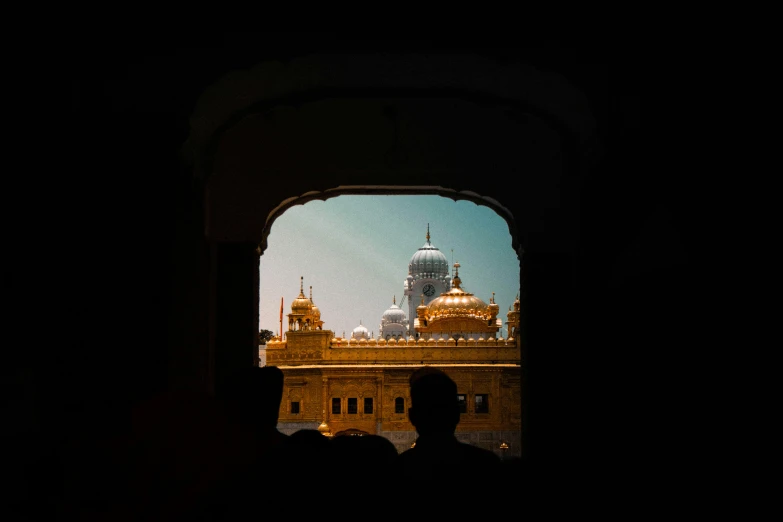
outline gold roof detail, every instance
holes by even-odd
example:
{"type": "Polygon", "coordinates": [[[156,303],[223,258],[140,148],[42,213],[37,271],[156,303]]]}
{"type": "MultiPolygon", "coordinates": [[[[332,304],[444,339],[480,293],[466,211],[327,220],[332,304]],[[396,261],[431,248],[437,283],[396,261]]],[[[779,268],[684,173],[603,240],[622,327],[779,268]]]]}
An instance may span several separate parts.
{"type": "Polygon", "coordinates": [[[320,319],[320,309],[314,304],[312,296],[312,285],[309,287],[310,291],[310,295],[309,299],[311,304],[311,312],[314,317],[316,320],[320,319]]]}
{"type": "Polygon", "coordinates": [[[329,426],[326,421],[326,413],[323,409],[322,414],[324,419],[317,429],[323,435],[330,438],[332,437],[332,434],[329,426]]]}
{"type": "Polygon", "coordinates": [[[303,292],[303,275],[300,279],[300,291],[298,296],[292,301],[291,308],[292,312],[297,313],[307,313],[311,310],[312,304],[311,300],[306,297],[303,292]]]}
{"type": "Polygon", "coordinates": [[[426,306],[417,307],[419,321],[417,331],[427,336],[431,334],[446,335],[446,339],[454,342],[453,334],[458,332],[467,333],[478,336],[484,334],[488,337],[493,337],[498,330],[498,324],[497,316],[499,308],[494,302],[494,294],[489,305],[473,294],[464,290],[461,286],[462,281],[459,275],[460,262],[455,262],[451,289],[437,297],[426,306]]]}
{"type": "Polygon", "coordinates": [[[289,320],[289,331],[297,331],[322,330],[324,322],[321,319],[321,313],[318,307],[314,305],[312,298],[312,286],[310,286],[310,297],[305,297],[303,289],[303,275],[300,279],[300,291],[298,296],[292,301],[291,308],[291,312],[288,316],[289,320]]]}
{"type": "Polygon", "coordinates": [[[489,307],[484,301],[470,293],[464,291],[461,287],[461,279],[457,273],[460,265],[457,261],[454,265],[455,273],[453,280],[452,279],[453,288],[447,292],[442,294],[431,302],[427,307],[430,322],[440,317],[449,317],[458,316],[475,317],[484,320],[489,319],[491,315],[489,307]]]}

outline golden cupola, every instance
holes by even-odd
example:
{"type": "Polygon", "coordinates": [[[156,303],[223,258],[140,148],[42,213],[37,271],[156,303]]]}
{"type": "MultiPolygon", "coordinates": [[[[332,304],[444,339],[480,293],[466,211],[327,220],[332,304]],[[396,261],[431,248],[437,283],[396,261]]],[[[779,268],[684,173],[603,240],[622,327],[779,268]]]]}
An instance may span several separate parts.
{"type": "Polygon", "coordinates": [[[314,303],[312,296],[312,286],[310,286],[310,296],[309,298],[311,306],[311,310],[312,324],[314,329],[322,330],[324,322],[321,319],[321,314],[320,310],[314,303]]]}
{"type": "Polygon", "coordinates": [[[490,313],[494,314],[494,316],[497,316],[499,312],[499,306],[495,301],[495,292],[492,292],[492,296],[488,305],[488,310],[489,308],[490,313]]]}
{"type": "Polygon", "coordinates": [[[452,284],[452,289],[431,301],[427,308],[430,321],[440,317],[453,317],[457,316],[468,317],[479,317],[483,320],[489,318],[490,314],[490,309],[484,301],[470,293],[464,291],[461,287],[461,279],[458,274],[459,263],[454,263],[455,274],[452,284]]]}
{"type": "Polygon", "coordinates": [[[303,290],[303,276],[300,279],[300,292],[296,299],[293,300],[291,306],[291,312],[288,316],[289,320],[289,331],[299,331],[318,330],[322,329],[323,322],[320,318],[320,310],[314,304],[312,300],[312,287],[310,287],[310,298],[305,296],[303,290]]]}
{"type": "Polygon", "coordinates": [[[457,261],[454,265],[455,273],[450,291],[441,294],[427,305],[422,305],[417,308],[418,322],[417,331],[422,337],[471,338],[494,336],[503,323],[496,318],[500,307],[494,301],[494,293],[489,305],[471,293],[465,291],[461,286],[462,282],[458,272],[460,265],[457,261]]]}
{"type": "Polygon", "coordinates": [[[309,315],[311,311],[312,305],[311,300],[306,297],[303,292],[303,277],[300,277],[300,291],[298,296],[292,301],[291,308],[292,313],[297,314],[305,314],[309,315]]]}
{"type": "Polygon", "coordinates": [[[320,318],[320,309],[314,304],[312,296],[312,286],[309,287],[310,291],[310,297],[309,297],[311,308],[311,312],[316,321],[321,319],[320,318]]]}

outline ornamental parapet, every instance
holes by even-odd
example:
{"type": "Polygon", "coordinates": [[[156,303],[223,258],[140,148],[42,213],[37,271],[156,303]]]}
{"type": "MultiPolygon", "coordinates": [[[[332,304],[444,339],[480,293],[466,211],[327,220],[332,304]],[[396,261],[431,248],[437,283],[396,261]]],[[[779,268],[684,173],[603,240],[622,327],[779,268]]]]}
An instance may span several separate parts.
{"type": "Polygon", "coordinates": [[[333,339],[325,343],[305,343],[291,342],[290,338],[286,341],[268,341],[266,347],[266,359],[268,364],[281,363],[288,365],[305,364],[369,364],[374,363],[391,364],[452,363],[481,364],[496,363],[521,364],[520,347],[515,339],[467,340],[463,339],[435,340],[379,340],[333,339]]]}

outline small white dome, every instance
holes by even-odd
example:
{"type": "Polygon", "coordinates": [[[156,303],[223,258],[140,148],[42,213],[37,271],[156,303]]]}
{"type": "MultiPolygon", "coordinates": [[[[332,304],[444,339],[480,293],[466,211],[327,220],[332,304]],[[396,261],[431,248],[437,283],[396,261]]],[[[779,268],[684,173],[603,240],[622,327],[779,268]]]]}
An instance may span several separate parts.
{"type": "Polygon", "coordinates": [[[369,339],[369,333],[366,327],[363,326],[360,321],[360,325],[353,329],[352,338],[359,340],[360,339],[369,339]]]}

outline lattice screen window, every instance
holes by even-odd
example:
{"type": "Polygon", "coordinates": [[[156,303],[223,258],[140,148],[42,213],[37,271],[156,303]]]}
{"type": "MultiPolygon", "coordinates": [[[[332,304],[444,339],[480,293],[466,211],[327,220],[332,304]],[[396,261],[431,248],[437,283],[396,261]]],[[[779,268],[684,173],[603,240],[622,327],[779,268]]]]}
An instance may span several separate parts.
{"type": "Polygon", "coordinates": [[[488,394],[475,394],[475,413],[482,413],[484,414],[489,413],[489,407],[488,394]]]}
{"type": "Polygon", "coordinates": [[[458,397],[459,411],[461,413],[467,413],[467,398],[466,394],[458,394],[457,399],[458,397]]]}

